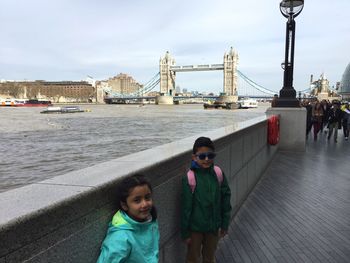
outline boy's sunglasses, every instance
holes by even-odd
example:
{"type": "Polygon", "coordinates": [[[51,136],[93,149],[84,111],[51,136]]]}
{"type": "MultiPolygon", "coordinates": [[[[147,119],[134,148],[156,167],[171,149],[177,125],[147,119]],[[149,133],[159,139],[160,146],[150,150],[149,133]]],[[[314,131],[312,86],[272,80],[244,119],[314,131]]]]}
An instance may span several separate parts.
{"type": "Polygon", "coordinates": [[[207,158],[208,158],[208,160],[211,160],[215,158],[216,154],[213,152],[209,152],[205,153],[202,153],[195,155],[199,158],[197,159],[204,160],[207,158]]]}

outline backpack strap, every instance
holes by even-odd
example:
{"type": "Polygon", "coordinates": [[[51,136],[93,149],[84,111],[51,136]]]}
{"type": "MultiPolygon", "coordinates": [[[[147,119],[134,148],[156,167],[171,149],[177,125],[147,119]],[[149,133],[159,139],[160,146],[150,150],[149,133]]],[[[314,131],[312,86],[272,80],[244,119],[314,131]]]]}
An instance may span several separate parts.
{"type": "MultiPolygon", "coordinates": [[[[190,169],[187,173],[187,177],[188,181],[192,194],[194,193],[196,185],[196,180],[195,176],[194,171],[190,169]]],[[[221,168],[217,166],[214,166],[214,170],[218,180],[219,186],[221,186],[223,179],[223,174],[221,168]]]]}
{"type": "Polygon", "coordinates": [[[219,186],[221,186],[223,179],[223,174],[221,168],[215,165],[214,168],[214,170],[216,174],[219,184],[219,186]]]}
{"type": "Polygon", "coordinates": [[[196,181],[194,171],[190,169],[187,173],[187,177],[189,185],[191,189],[192,194],[193,194],[196,186],[196,181]]]}

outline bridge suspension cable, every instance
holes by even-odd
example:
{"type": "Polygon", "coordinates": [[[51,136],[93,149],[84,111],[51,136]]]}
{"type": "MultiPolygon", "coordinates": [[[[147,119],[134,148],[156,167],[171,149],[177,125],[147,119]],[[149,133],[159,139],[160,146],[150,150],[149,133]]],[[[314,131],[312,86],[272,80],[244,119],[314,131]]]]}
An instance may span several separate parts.
{"type": "Polygon", "coordinates": [[[150,80],[144,84],[143,89],[148,89],[151,85],[152,87],[153,83],[159,79],[160,79],[160,72],[159,72],[154,76],[153,76],[151,80],[150,80]]]}
{"type": "Polygon", "coordinates": [[[143,88],[133,93],[128,95],[129,96],[140,96],[140,94],[144,94],[149,92],[155,88],[160,82],[160,72],[158,72],[152,79],[145,84],[144,84],[143,88]]]}
{"type": "Polygon", "coordinates": [[[241,72],[242,71],[237,70],[238,75],[247,83],[252,87],[259,91],[264,93],[266,94],[273,95],[277,93],[276,91],[271,90],[267,89],[260,85],[255,82],[241,72]]]}
{"type": "Polygon", "coordinates": [[[145,84],[142,90],[145,92],[148,92],[154,89],[160,81],[160,72],[158,72],[152,79],[145,84]]]}

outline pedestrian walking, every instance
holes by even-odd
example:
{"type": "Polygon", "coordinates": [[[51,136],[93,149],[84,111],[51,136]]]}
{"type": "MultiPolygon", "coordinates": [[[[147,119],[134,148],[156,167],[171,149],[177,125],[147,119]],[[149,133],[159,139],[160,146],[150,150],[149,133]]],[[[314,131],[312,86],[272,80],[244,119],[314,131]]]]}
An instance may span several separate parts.
{"type": "Polygon", "coordinates": [[[341,129],[342,113],[341,109],[340,108],[340,102],[338,101],[334,101],[332,104],[332,106],[329,112],[328,122],[329,132],[327,139],[330,140],[334,130],[334,142],[337,142],[338,130],[339,129],[341,129]]]}
{"type": "Polygon", "coordinates": [[[343,122],[342,120],[343,127],[343,131],[345,139],[346,140],[348,140],[349,136],[350,128],[350,103],[348,102],[347,101],[343,110],[343,122]]]}
{"type": "Polygon", "coordinates": [[[312,122],[314,135],[314,139],[315,141],[317,140],[317,136],[319,132],[321,129],[323,117],[324,113],[323,114],[323,109],[321,103],[318,102],[317,101],[312,109],[312,122]]]}

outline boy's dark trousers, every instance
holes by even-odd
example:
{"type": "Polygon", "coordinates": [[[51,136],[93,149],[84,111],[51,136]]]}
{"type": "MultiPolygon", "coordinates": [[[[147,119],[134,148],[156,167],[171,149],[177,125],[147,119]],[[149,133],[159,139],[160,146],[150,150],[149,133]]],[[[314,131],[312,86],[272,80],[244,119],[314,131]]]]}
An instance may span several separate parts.
{"type": "Polygon", "coordinates": [[[202,262],[205,263],[214,263],[215,261],[215,253],[217,246],[219,238],[219,233],[209,233],[191,232],[191,243],[188,247],[187,254],[186,263],[200,263],[199,261],[202,251],[202,262]]]}
{"type": "Polygon", "coordinates": [[[329,123],[329,133],[327,139],[329,140],[331,137],[334,129],[334,139],[335,143],[337,140],[338,130],[338,126],[339,126],[338,122],[332,122],[334,123],[329,123]]]}

